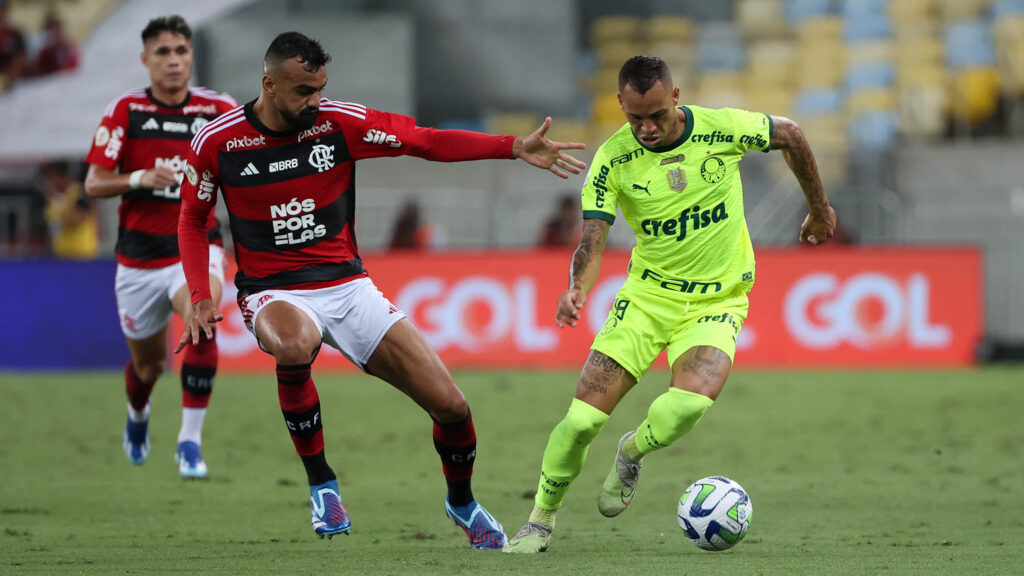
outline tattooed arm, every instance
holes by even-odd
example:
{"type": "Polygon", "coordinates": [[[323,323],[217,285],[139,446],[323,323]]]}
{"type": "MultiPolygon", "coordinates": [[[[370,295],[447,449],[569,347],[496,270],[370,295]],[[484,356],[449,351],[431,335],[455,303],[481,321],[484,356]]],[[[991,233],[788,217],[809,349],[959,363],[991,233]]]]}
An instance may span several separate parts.
{"type": "Polygon", "coordinates": [[[813,245],[821,244],[833,236],[836,223],[836,217],[823,188],[813,153],[800,127],[790,119],[779,116],[772,116],[773,132],[770,145],[771,149],[780,149],[787,164],[801,186],[808,204],[809,212],[802,225],[799,238],[801,242],[807,242],[813,245]]]}
{"type": "Polygon", "coordinates": [[[600,219],[585,219],[580,242],[574,254],[570,272],[569,289],[560,295],[555,322],[561,328],[567,323],[574,328],[580,317],[579,312],[586,303],[586,295],[598,279],[603,252],[606,244],[610,223],[600,219]]]}

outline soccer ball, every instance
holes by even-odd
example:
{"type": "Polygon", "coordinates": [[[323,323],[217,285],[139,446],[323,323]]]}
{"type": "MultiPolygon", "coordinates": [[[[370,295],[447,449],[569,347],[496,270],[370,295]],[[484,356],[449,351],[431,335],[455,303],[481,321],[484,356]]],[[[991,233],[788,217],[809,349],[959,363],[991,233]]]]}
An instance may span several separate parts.
{"type": "Polygon", "coordinates": [[[686,537],[694,544],[705,550],[717,551],[729,549],[741,541],[749,529],[753,514],[753,508],[749,497],[743,488],[733,480],[720,476],[712,476],[698,480],[688,487],[681,497],[678,504],[678,522],[686,537]]]}

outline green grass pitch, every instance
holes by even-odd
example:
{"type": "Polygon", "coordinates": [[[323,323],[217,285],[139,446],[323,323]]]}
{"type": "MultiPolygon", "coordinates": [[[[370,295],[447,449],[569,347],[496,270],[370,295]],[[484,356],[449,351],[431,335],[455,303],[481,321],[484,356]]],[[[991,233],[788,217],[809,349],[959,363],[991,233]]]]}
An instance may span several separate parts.
{"type": "MultiPolygon", "coordinates": [[[[551,550],[533,558],[470,550],[463,534],[443,516],[444,483],[432,444],[429,419],[403,395],[369,376],[317,376],[324,417],[328,459],[340,475],[344,500],[353,519],[353,535],[322,542],[312,534],[304,475],[284,427],[272,374],[219,378],[204,432],[204,455],[210,468],[209,481],[181,482],[172,459],[181,413],[176,375],[166,375],[155,389],[149,462],[133,467],[120,451],[124,413],[123,386],[119,373],[0,374],[0,574],[644,574],[894,574],[1021,574],[1024,567],[1024,367],[998,367],[958,372],[736,372],[702,423],[679,443],[648,457],[632,508],[616,520],[598,514],[595,499],[620,434],[640,422],[650,401],[668,385],[666,373],[652,373],[626,398],[592,446],[587,464],[560,513],[551,550]],[[708,553],[688,544],[676,524],[675,503],[689,482],[712,473],[733,477],[749,491],[754,507],[753,526],[744,541],[728,552],[708,553]]],[[[474,492],[511,534],[528,518],[547,435],[566,409],[576,382],[574,373],[456,373],[473,409],[479,442],[474,492]]]]}

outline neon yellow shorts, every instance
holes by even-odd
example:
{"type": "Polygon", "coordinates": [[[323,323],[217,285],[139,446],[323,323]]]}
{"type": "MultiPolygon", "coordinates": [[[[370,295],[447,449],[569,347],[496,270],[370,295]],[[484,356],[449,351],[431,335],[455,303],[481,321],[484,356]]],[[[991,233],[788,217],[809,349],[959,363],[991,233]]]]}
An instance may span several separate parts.
{"type": "Polygon", "coordinates": [[[595,338],[591,348],[604,354],[617,361],[639,381],[657,358],[661,351],[667,349],[669,367],[685,352],[694,346],[712,346],[721,350],[734,360],[737,337],[748,313],[749,301],[745,290],[722,297],[689,302],[676,300],[637,288],[637,283],[630,278],[616,295],[615,302],[602,329],[595,338]]]}

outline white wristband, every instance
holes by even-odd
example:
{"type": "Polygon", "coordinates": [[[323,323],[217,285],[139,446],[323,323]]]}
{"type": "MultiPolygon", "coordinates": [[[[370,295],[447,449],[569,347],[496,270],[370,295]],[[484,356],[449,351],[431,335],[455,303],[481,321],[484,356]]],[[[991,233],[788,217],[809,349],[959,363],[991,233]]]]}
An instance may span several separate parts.
{"type": "Polygon", "coordinates": [[[132,190],[141,188],[141,179],[146,171],[141,169],[132,172],[129,177],[129,185],[132,190]]]}

